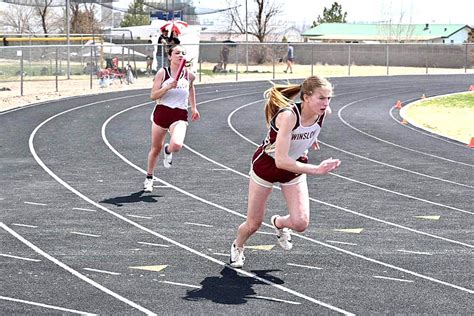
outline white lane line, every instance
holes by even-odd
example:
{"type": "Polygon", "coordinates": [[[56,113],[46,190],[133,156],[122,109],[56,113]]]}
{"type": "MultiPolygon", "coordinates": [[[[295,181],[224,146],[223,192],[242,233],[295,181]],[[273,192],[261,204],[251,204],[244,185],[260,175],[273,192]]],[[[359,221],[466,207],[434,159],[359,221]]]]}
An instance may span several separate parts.
{"type": "Polygon", "coordinates": [[[357,244],[353,243],[346,242],[336,241],[329,240],[325,240],[325,242],[336,244],[350,245],[357,246],[357,244]]]}
{"type": "Polygon", "coordinates": [[[24,201],[24,204],[26,204],[40,206],[45,206],[48,204],[35,202],[24,201]]]}
{"type": "Polygon", "coordinates": [[[349,155],[381,165],[394,169],[402,171],[413,174],[430,179],[448,183],[455,185],[464,187],[469,188],[474,188],[474,186],[469,185],[449,180],[429,175],[418,172],[400,167],[386,163],[373,159],[360,155],[354,153],[334,146],[328,144],[321,141],[320,142],[320,143],[333,149],[338,151],[343,152],[349,155]]]}
{"type": "Polygon", "coordinates": [[[83,270],[87,270],[88,271],[101,273],[113,275],[121,275],[121,273],[108,271],[104,270],[95,269],[91,268],[83,268],[83,270]]]}
{"type": "Polygon", "coordinates": [[[474,212],[469,211],[458,208],[451,206],[435,202],[421,198],[413,196],[406,194],[381,187],[377,186],[367,183],[354,179],[346,177],[336,173],[329,173],[333,176],[349,181],[369,187],[375,189],[379,190],[396,195],[415,200],[423,202],[429,204],[456,211],[468,214],[474,215],[474,212]]]}
{"type": "Polygon", "coordinates": [[[352,129],[364,135],[395,147],[399,148],[419,154],[449,162],[458,164],[470,167],[474,167],[474,165],[469,164],[453,160],[424,152],[406,147],[380,138],[363,131],[355,127],[343,119],[342,115],[342,111],[343,111],[348,107],[366,100],[371,98],[366,98],[364,99],[358,100],[347,104],[339,109],[338,114],[339,119],[347,126],[352,129]]]}
{"type": "MultiPolygon", "coordinates": [[[[255,274],[241,269],[232,268],[223,262],[196,250],[167,237],[138,224],[114,212],[91,200],[65,182],[55,174],[40,160],[38,156],[34,154],[35,158],[46,172],[68,189],[88,202],[102,209],[108,213],[129,223],[134,226],[160,238],[180,247],[181,248],[215,263],[229,268],[245,276],[253,278],[261,282],[316,304],[346,315],[354,315],[354,314],[337,307],[318,300],[296,291],[270,281],[255,274]]],[[[142,174],[146,174],[146,171],[131,162],[115,149],[109,142],[105,134],[105,130],[108,123],[115,117],[130,110],[140,107],[148,103],[137,105],[116,113],[107,119],[102,126],[102,136],[104,143],[108,146],[110,150],[127,164],[142,174]]],[[[245,216],[235,211],[228,209],[190,193],[167,182],[158,178],[153,178],[157,181],[175,190],[202,202],[238,216],[245,218],[245,216]]],[[[198,103],[201,104],[213,101],[226,99],[236,96],[229,96],[198,103]]]]}
{"type": "Polygon", "coordinates": [[[137,242],[137,243],[145,245],[154,246],[168,248],[171,246],[169,245],[159,244],[155,243],[143,242],[137,242]]]}
{"type": "Polygon", "coordinates": [[[77,210],[89,212],[97,212],[97,210],[90,209],[84,208],[77,208],[75,207],[71,209],[76,210],[77,210]]]}
{"type": "Polygon", "coordinates": [[[199,289],[203,288],[201,286],[197,286],[188,284],[181,283],[168,281],[159,281],[157,282],[167,284],[181,286],[191,288],[199,289]]]}
{"type": "Polygon", "coordinates": [[[31,305],[47,308],[60,311],[89,316],[96,316],[97,314],[90,313],[76,310],[72,309],[69,309],[51,305],[40,303],[29,301],[14,298],[2,296],[0,296],[0,300],[4,300],[9,301],[31,305]]]}
{"type": "Polygon", "coordinates": [[[424,255],[428,255],[430,256],[434,254],[427,252],[411,251],[402,249],[398,249],[397,251],[405,253],[416,254],[424,255]]]}
{"type": "Polygon", "coordinates": [[[0,256],[12,258],[17,259],[28,261],[36,262],[40,262],[42,260],[29,258],[17,256],[5,254],[1,254],[0,252],[0,256]]]}
{"type": "MultiPolygon", "coordinates": [[[[352,210],[319,200],[309,197],[310,201],[316,202],[331,207],[359,216],[382,223],[399,228],[434,238],[461,245],[471,248],[474,248],[474,245],[469,244],[458,241],[435,235],[390,222],[360,213],[352,210]]],[[[255,146],[259,145],[246,137],[234,128],[231,121],[233,115],[240,110],[250,105],[257,103],[256,101],[244,105],[237,108],[229,114],[227,121],[230,128],[239,136],[255,146]]],[[[184,147],[199,156],[208,161],[221,167],[229,169],[235,173],[244,177],[249,178],[248,174],[245,174],[238,171],[230,168],[218,162],[213,160],[202,154],[196,151],[185,144],[184,147]]],[[[281,189],[276,186],[273,187],[279,190],[281,189]]],[[[260,100],[257,102],[261,102],[263,100],[260,100]]],[[[379,188],[374,186],[370,187],[379,188]]]]}
{"type": "Polygon", "coordinates": [[[2,201],[6,199],[2,197],[1,198],[0,196],[0,201],[2,201]]]}
{"type": "Polygon", "coordinates": [[[69,233],[73,234],[85,236],[97,238],[102,236],[101,235],[97,235],[93,234],[84,233],[72,231],[69,233]]]}
{"type": "Polygon", "coordinates": [[[414,281],[412,280],[400,279],[388,277],[375,275],[372,277],[376,278],[389,280],[403,282],[413,283],[414,281]]]}
{"type": "Polygon", "coordinates": [[[126,216],[134,218],[147,219],[151,219],[153,218],[149,216],[145,216],[130,214],[126,214],[126,216]]]}
{"type": "Polygon", "coordinates": [[[275,232],[270,232],[260,231],[255,232],[258,234],[271,235],[275,235],[275,232]]]}
{"type": "Polygon", "coordinates": [[[38,226],[31,225],[25,224],[15,223],[10,224],[13,226],[27,227],[30,228],[38,228],[38,226]]]}
{"type": "MultiPolygon", "coordinates": [[[[428,233],[397,224],[380,219],[342,207],[326,202],[309,197],[310,201],[311,201],[331,207],[349,213],[391,226],[392,226],[419,234],[446,241],[452,243],[464,246],[471,248],[474,248],[474,245],[469,244],[439,236],[428,233]]],[[[189,146],[185,144],[184,147],[192,152],[197,155],[208,161],[223,167],[227,168],[234,173],[242,176],[243,177],[249,178],[248,174],[245,174],[238,171],[230,168],[218,162],[213,160],[189,147],[189,146]]],[[[274,189],[280,190],[279,186],[274,186],[274,189]]]]}
{"type": "Polygon", "coordinates": [[[222,253],[212,253],[215,255],[227,257],[230,257],[230,254],[222,253]]]}
{"type": "Polygon", "coordinates": [[[304,265],[292,263],[287,263],[287,265],[292,266],[298,267],[312,269],[321,270],[324,269],[319,267],[313,266],[304,265]]]}
{"type": "Polygon", "coordinates": [[[0,222],[0,227],[15,237],[24,244],[32,249],[39,254],[60,267],[65,270],[82,280],[102,291],[127,304],[149,315],[156,315],[156,314],[141,306],[140,306],[133,302],[112,291],[75,270],[70,267],[62,262],[53,257],[36,246],[24,238],[13,230],[7,226],[2,222],[0,222]]]}
{"type": "MultiPolygon", "coordinates": [[[[440,280],[409,270],[371,258],[328,244],[319,241],[299,234],[294,233],[293,235],[305,240],[312,242],[355,257],[409,274],[440,284],[466,292],[474,294],[474,290],[466,288],[440,280]]],[[[108,141],[105,135],[105,128],[109,122],[115,117],[119,115],[142,105],[137,105],[119,112],[110,117],[103,125],[102,130],[102,136],[104,141],[111,151],[126,163],[141,173],[146,175],[146,171],[137,166],[131,162],[116,150],[108,141]]],[[[173,185],[157,177],[156,180],[171,187],[175,190],[195,199],[212,206],[245,219],[245,215],[239,213],[197,196],[191,193],[173,185]]],[[[215,161],[192,149],[188,145],[183,146],[202,158],[242,176],[248,178],[249,176],[215,161]]],[[[310,198],[313,201],[337,208],[351,213],[355,213],[365,217],[367,216],[335,205],[310,198]]],[[[397,227],[417,232],[417,231],[397,224],[391,223],[374,218],[374,220],[380,221],[397,227]]],[[[237,111],[245,106],[241,106],[232,112],[228,117],[228,124],[237,134],[242,135],[235,130],[230,122],[230,117],[237,111]]],[[[254,278],[260,279],[267,284],[272,284],[272,286],[279,287],[279,285],[270,282],[255,275],[254,278]]],[[[422,232],[418,233],[449,241],[448,239],[422,232]]],[[[304,295],[292,290],[282,287],[284,291],[289,290],[295,292],[296,296],[304,295]]],[[[248,272],[238,269],[233,270],[243,274],[248,272]]],[[[263,223],[261,225],[272,228],[271,224],[263,223]]],[[[325,306],[329,304],[319,302],[318,304],[325,306]]],[[[327,308],[338,308],[330,305],[327,308]]],[[[50,171],[54,178],[58,177],[50,171]]],[[[255,101],[246,105],[258,103],[255,101]]],[[[107,212],[115,213],[107,209],[107,212]]],[[[455,243],[461,243],[456,241],[451,241],[455,243]]],[[[195,252],[192,248],[190,252],[195,252]]],[[[465,244],[472,248],[473,246],[465,244]]],[[[200,253],[196,253],[200,255],[205,255],[200,253]]],[[[117,213],[115,216],[119,216],[117,213]]],[[[139,225],[135,223],[133,225],[139,225]]]]}
{"type": "Polygon", "coordinates": [[[300,305],[301,303],[299,302],[291,301],[270,297],[255,295],[248,295],[244,297],[247,298],[253,298],[267,300],[272,301],[279,302],[296,305],[300,305]]]}
{"type": "MultiPolygon", "coordinates": [[[[50,117],[37,126],[31,134],[29,140],[29,145],[30,151],[36,161],[50,176],[67,189],[92,205],[129,224],[180,247],[183,249],[202,257],[219,265],[227,267],[225,263],[198,251],[147,228],[111,210],[92,200],[71,186],[63,180],[50,169],[46,165],[39,157],[34,147],[33,142],[35,136],[38,130],[44,125],[50,121],[66,113],[92,105],[116,100],[110,99],[87,104],[64,111],[50,117]]],[[[347,315],[355,315],[339,308],[315,299],[260,277],[253,273],[240,269],[230,268],[238,273],[255,279],[266,284],[329,309],[347,315]]],[[[105,128],[110,120],[123,112],[151,103],[147,102],[117,113],[108,119],[102,126],[102,136],[105,143],[114,153],[128,164],[140,172],[146,175],[146,171],[133,164],[111,146],[105,135],[105,128]]],[[[103,287],[99,284],[94,282],[94,286],[98,287],[100,286],[102,290],[134,307],[152,315],[157,315],[150,311],[103,287]]],[[[233,97],[229,96],[207,101],[209,102],[217,100],[221,100],[233,97]]],[[[157,179],[164,185],[171,185],[160,179],[157,179]]],[[[174,190],[184,191],[173,186],[174,190]]],[[[81,275],[82,279],[87,277],[81,275]]],[[[126,97],[116,98],[123,99],[126,97]]],[[[241,215],[237,212],[233,212],[237,214],[241,215]]],[[[56,260],[60,264],[65,265],[56,260]]],[[[135,95],[129,97],[136,97],[135,95]]]]}
{"type": "Polygon", "coordinates": [[[207,227],[211,228],[215,226],[211,225],[198,223],[188,222],[183,223],[186,225],[199,226],[203,227],[207,227]]]}

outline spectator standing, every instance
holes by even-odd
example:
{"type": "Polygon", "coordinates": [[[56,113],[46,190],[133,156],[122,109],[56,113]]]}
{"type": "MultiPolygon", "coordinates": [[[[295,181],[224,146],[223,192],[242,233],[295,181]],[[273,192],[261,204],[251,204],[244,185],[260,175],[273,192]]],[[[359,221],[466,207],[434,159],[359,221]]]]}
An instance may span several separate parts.
{"type": "Polygon", "coordinates": [[[226,69],[228,63],[229,55],[229,51],[230,51],[228,46],[226,45],[224,45],[221,51],[220,56],[220,61],[222,65],[224,71],[225,73],[226,69]]]}
{"type": "Polygon", "coordinates": [[[158,39],[156,56],[157,64],[157,70],[158,70],[163,67],[166,67],[168,63],[167,62],[167,57],[165,52],[167,51],[169,43],[171,41],[169,36],[168,35],[169,31],[165,28],[163,27],[159,30],[161,30],[161,34],[159,38],[158,39]]]}
{"type": "Polygon", "coordinates": [[[289,70],[291,74],[292,72],[293,74],[292,64],[293,66],[294,58],[294,49],[290,42],[288,45],[288,46],[286,62],[287,62],[287,67],[284,71],[286,74],[289,70]]]}
{"type": "Polygon", "coordinates": [[[153,50],[154,50],[151,39],[150,41],[149,39],[148,43],[145,48],[146,56],[146,75],[148,76],[152,75],[153,54],[153,50]]]}

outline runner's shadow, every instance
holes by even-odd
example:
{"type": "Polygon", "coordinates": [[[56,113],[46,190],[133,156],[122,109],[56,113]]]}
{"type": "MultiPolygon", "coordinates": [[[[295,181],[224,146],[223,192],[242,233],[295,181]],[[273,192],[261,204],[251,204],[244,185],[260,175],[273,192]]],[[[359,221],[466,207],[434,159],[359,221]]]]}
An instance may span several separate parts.
{"type": "MultiPolygon", "coordinates": [[[[221,272],[221,277],[206,277],[201,283],[201,288],[188,291],[184,299],[189,301],[208,300],[217,303],[231,305],[244,304],[250,299],[260,299],[256,294],[253,288],[253,285],[260,284],[267,284],[254,278],[241,275],[234,270],[227,267],[224,268],[221,272]]],[[[283,280],[270,275],[268,273],[281,270],[259,270],[257,271],[250,271],[258,276],[274,283],[279,284],[284,284],[283,280]]]]}
{"type": "Polygon", "coordinates": [[[163,197],[159,195],[142,195],[145,193],[142,189],[141,191],[136,192],[126,196],[120,196],[103,200],[99,202],[102,203],[113,204],[119,207],[123,206],[124,204],[141,202],[154,203],[158,202],[156,198],[163,197]]]}

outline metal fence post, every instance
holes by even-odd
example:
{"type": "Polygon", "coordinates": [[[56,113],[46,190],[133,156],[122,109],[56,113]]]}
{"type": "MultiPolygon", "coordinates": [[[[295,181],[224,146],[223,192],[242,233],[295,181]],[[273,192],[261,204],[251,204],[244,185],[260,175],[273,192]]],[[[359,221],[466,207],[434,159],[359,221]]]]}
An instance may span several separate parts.
{"type": "Polygon", "coordinates": [[[236,54],[235,53],[236,57],[236,81],[238,81],[238,66],[239,62],[238,55],[239,46],[236,46],[236,50],[235,48],[236,54]]]}
{"type": "Polygon", "coordinates": [[[275,72],[276,74],[275,65],[275,45],[272,45],[272,59],[273,73],[273,77],[271,78],[275,79],[275,72]]]}
{"type": "Polygon", "coordinates": [[[92,73],[94,68],[95,68],[93,64],[93,47],[95,52],[95,43],[93,43],[90,47],[90,89],[92,89],[92,73]]]}
{"type": "Polygon", "coordinates": [[[203,81],[202,80],[202,60],[199,60],[199,82],[203,81]]]}
{"type": "Polygon", "coordinates": [[[56,92],[58,92],[58,47],[56,47],[56,53],[55,70],[55,82],[56,92]]]}
{"type": "Polygon", "coordinates": [[[23,88],[24,80],[24,62],[23,51],[23,47],[19,53],[21,54],[20,63],[20,73],[21,81],[20,88],[21,96],[25,95],[24,94],[23,88]]]}
{"type": "Polygon", "coordinates": [[[348,76],[352,75],[351,74],[351,45],[349,45],[348,48],[348,76]]]}
{"type": "Polygon", "coordinates": [[[465,47],[465,64],[464,62],[465,66],[464,67],[465,73],[467,73],[468,55],[468,45],[466,42],[465,47]]]}

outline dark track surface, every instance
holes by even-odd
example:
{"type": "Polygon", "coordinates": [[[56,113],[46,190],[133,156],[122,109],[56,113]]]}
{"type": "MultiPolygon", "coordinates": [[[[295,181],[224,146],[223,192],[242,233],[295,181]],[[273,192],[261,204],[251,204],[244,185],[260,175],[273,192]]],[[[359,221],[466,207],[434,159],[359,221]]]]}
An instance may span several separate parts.
{"type": "MultiPolygon", "coordinates": [[[[465,91],[474,81],[474,76],[445,76],[334,78],[335,94],[331,106],[333,110],[320,135],[321,151],[309,153],[312,163],[331,157],[342,159],[342,166],[333,174],[322,177],[307,177],[311,200],[311,225],[305,233],[293,235],[295,247],[289,253],[280,249],[269,225],[265,225],[249,240],[246,263],[242,271],[227,268],[229,246],[245,216],[250,156],[265,134],[262,95],[270,82],[248,82],[197,86],[197,98],[202,120],[189,126],[184,149],[175,157],[172,169],[164,169],[160,159],[156,172],[155,190],[150,195],[141,191],[150,139],[150,115],[152,108],[148,90],[78,97],[0,113],[0,239],[0,314],[49,314],[88,313],[108,315],[171,314],[301,314],[310,315],[348,313],[361,314],[473,314],[473,281],[474,149],[401,124],[398,110],[392,109],[397,100],[412,101],[424,94],[428,96],[465,91]],[[155,271],[131,268],[156,265],[155,271]]],[[[287,213],[280,190],[273,190],[265,219],[267,224],[272,215],[287,213]]]]}

